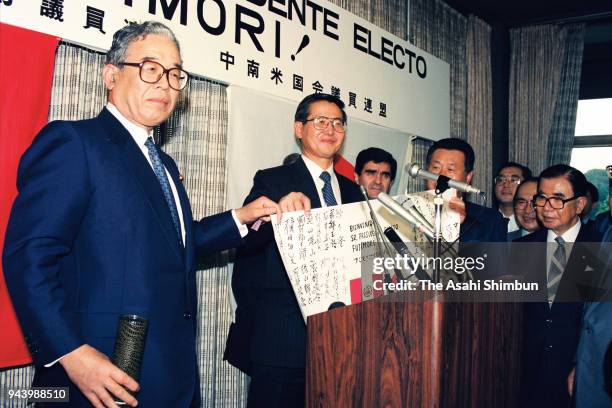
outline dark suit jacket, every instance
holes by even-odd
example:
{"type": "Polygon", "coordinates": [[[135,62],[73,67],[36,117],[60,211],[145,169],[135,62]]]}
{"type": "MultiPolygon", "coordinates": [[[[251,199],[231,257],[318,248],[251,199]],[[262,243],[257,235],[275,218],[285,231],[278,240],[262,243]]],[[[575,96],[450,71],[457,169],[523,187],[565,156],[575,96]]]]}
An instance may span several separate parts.
{"type": "MultiPolygon", "coordinates": [[[[547,302],[529,302],[524,304],[522,369],[521,384],[521,407],[567,407],[570,401],[567,389],[567,378],[574,365],[574,359],[577,347],[579,330],[583,308],[583,302],[566,302],[554,300],[551,308],[547,302]]],[[[589,264],[589,259],[576,243],[597,242],[602,238],[594,229],[586,225],[582,225],[569,257],[565,270],[557,291],[556,299],[561,299],[572,291],[571,284],[573,274],[581,274],[589,264]]],[[[546,250],[543,243],[538,257],[523,255],[528,260],[525,265],[528,275],[537,277],[544,297],[546,296],[546,250]]],[[[548,230],[543,228],[514,242],[546,243],[548,230]]]]}
{"type": "Polygon", "coordinates": [[[86,343],[111,357],[119,315],[137,314],[148,318],[149,326],[140,379],[141,391],[137,397],[141,406],[186,407],[199,392],[195,342],[197,302],[195,287],[194,249],[214,251],[241,244],[242,240],[229,212],[193,222],[189,202],[174,161],[160,150],[160,155],[178,190],[186,231],[185,247],[178,241],[167,204],[153,170],[129,133],[105,108],[97,118],[77,122],[58,121],[47,124],[21,159],[18,176],[19,194],[14,203],[6,235],[3,264],[6,282],[36,367],[35,386],[70,386],[70,406],[90,406],[84,397],[70,381],[59,362],[49,368],[42,367],[86,343]]]}
{"type": "MultiPolygon", "coordinates": [[[[236,321],[230,328],[224,357],[233,365],[248,373],[251,363],[255,363],[268,366],[301,368],[305,366],[305,354],[306,332],[304,321],[274,240],[271,224],[266,224],[256,233],[250,232],[246,239],[247,243],[238,253],[232,280],[232,286],[237,302],[236,321]]],[[[320,208],[321,204],[314,182],[303,160],[301,159],[292,164],[258,171],[254,178],[254,185],[244,203],[250,202],[263,195],[277,201],[290,192],[301,192],[310,198],[312,208],[320,208]]],[[[351,203],[363,200],[357,185],[343,176],[336,174],[339,182],[342,204],[351,203]]]]}
{"type": "Polygon", "coordinates": [[[496,277],[502,269],[505,248],[494,243],[506,242],[507,223],[499,211],[472,203],[466,201],[466,217],[460,228],[459,243],[459,256],[466,257],[476,258],[484,256],[488,260],[485,264],[485,269],[471,272],[474,274],[475,279],[486,279],[496,277]]]}
{"type": "Polygon", "coordinates": [[[466,220],[461,224],[460,231],[460,242],[466,243],[475,242],[506,242],[507,228],[507,222],[498,210],[485,207],[466,201],[466,220]]]}

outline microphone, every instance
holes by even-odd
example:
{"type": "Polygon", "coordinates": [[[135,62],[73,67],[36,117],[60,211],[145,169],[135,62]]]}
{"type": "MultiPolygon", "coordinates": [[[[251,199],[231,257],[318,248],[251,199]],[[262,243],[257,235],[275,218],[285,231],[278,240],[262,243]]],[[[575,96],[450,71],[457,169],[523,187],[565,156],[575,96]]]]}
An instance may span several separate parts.
{"type": "MultiPolygon", "coordinates": [[[[385,236],[387,237],[393,246],[400,255],[409,257],[413,257],[409,250],[407,246],[401,239],[392,227],[387,227],[384,231],[385,236]]],[[[416,277],[420,280],[431,280],[430,276],[424,271],[420,268],[413,271],[416,277]]]]}
{"type": "Polygon", "coordinates": [[[412,225],[428,237],[428,238],[433,239],[433,234],[430,228],[426,225],[421,222],[395,200],[385,193],[381,192],[378,196],[378,200],[387,208],[393,213],[412,225]]]}
{"type": "MultiPolygon", "coordinates": [[[[390,254],[391,252],[388,244],[384,241],[382,228],[368,198],[367,193],[364,187],[360,185],[359,188],[362,194],[369,209],[371,218],[373,223],[377,239],[376,243],[379,251],[381,254],[385,253],[390,254]]],[[[395,273],[397,277],[401,280],[405,279],[404,278],[401,272],[397,269],[395,269],[395,273]]],[[[388,272],[384,274],[384,278],[387,283],[391,282],[391,278],[388,272]]]]}
{"type": "Polygon", "coordinates": [[[433,226],[417,208],[411,198],[407,198],[403,203],[403,207],[405,208],[418,220],[427,228],[431,231],[432,235],[434,233],[433,226]]]}
{"type": "Polygon", "coordinates": [[[465,193],[472,193],[482,195],[484,195],[484,192],[468,184],[463,182],[457,181],[451,179],[446,176],[435,174],[423,169],[418,165],[418,164],[414,163],[409,166],[410,167],[406,166],[406,169],[412,178],[420,178],[437,182],[438,183],[442,182],[446,182],[449,187],[465,193]]]}

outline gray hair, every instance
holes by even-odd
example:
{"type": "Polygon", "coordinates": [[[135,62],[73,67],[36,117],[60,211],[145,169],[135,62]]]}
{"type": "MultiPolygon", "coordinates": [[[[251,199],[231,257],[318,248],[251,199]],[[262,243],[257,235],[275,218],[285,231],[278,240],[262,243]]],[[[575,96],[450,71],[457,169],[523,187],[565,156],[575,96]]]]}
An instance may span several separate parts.
{"type": "Polygon", "coordinates": [[[169,27],[159,22],[153,21],[148,21],[141,23],[132,23],[127,25],[115,32],[110,50],[106,53],[106,64],[110,64],[118,66],[125,61],[125,56],[128,48],[131,43],[150,34],[154,34],[164,36],[170,39],[176,46],[180,54],[180,46],[174,34],[169,27]]]}

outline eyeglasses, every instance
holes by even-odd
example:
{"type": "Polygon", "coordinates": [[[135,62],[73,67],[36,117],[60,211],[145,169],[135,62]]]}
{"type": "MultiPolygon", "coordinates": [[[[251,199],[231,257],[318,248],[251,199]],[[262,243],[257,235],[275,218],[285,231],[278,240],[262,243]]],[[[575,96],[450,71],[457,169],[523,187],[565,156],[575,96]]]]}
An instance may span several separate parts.
{"type": "Polygon", "coordinates": [[[511,176],[496,176],[494,180],[495,184],[499,185],[505,183],[520,184],[522,179],[518,176],[514,175],[511,176]]]}
{"type": "Polygon", "coordinates": [[[343,120],[337,118],[333,119],[321,116],[314,118],[305,120],[304,123],[312,121],[315,129],[320,130],[325,130],[332,124],[334,131],[341,133],[345,133],[347,125],[345,124],[343,120]]]}
{"type": "Polygon", "coordinates": [[[577,199],[582,196],[575,196],[571,198],[565,199],[558,197],[547,197],[543,195],[539,194],[534,197],[533,204],[537,207],[545,207],[548,202],[551,208],[556,210],[563,209],[566,203],[577,199]]]}
{"type": "Polygon", "coordinates": [[[123,62],[119,65],[126,66],[138,67],[140,79],[144,82],[152,84],[157,83],[166,74],[169,86],[173,89],[179,91],[180,91],[186,87],[190,75],[185,71],[179,68],[174,67],[174,68],[167,69],[159,63],[154,61],[144,61],[140,63],[123,62]]]}
{"type": "Polygon", "coordinates": [[[516,209],[523,210],[527,208],[528,207],[534,207],[534,204],[532,200],[529,200],[520,198],[515,201],[514,206],[516,209]]]}

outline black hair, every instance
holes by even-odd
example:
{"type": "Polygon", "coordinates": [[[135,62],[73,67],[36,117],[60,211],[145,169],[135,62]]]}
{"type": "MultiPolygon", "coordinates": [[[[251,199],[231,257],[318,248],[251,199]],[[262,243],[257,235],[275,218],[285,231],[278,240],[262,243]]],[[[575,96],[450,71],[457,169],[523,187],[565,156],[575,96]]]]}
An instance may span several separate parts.
{"type": "Polygon", "coordinates": [[[574,196],[585,196],[586,194],[588,181],[582,172],[566,164],[556,164],[542,171],[540,175],[540,181],[543,179],[548,179],[560,177],[566,178],[571,184],[574,196]]]}
{"type": "Polygon", "coordinates": [[[453,150],[457,150],[462,152],[464,156],[464,165],[466,173],[470,172],[474,169],[475,156],[473,148],[468,143],[461,139],[455,138],[447,138],[436,141],[430,148],[427,153],[426,164],[429,165],[434,152],[439,149],[453,150]]]}
{"type": "Polygon", "coordinates": [[[289,165],[294,163],[298,160],[300,159],[301,155],[300,153],[291,153],[284,158],[282,164],[285,165],[289,165]]]}
{"type": "Polygon", "coordinates": [[[599,193],[597,187],[592,183],[587,180],[587,184],[586,193],[590,198],[591,202],[594,203],[599,201],[599,193]]]}
{"type": "Polygon", "coordinates": [[[524,181],[532,178],[533,177],[531,169],[530,169],[526,166],[520,164],[516,162],[508,161],[510,162],[507,162],[499,168],[496,175],[499,176],[501,171],[505,168],[513,167],[521,170],[522,178],[524,181]]]}
{"type": "Polygon", "coordinates": [[[382,149],[374,147],[370,147],[361,151],[360,151],[356,158],[355,171],[359,176],[362,171],[365,164],[371,161],[375,163],[380,163],[384,162],[390,164],[390,174],[392,182],[395,178],[397,170],[397,162],[390,153],[382,149]]]}
{"type": "Polygon", "coordinates": [[[522,186],[530,182],[532,182],[536,183],[536,188],[539,181],[539,177],[530,177],[530,178],[523,180],[518,186],[515,192],[515,194],[513,200],[514,201],[516,201],[518,197],[519,190],[520,190],[522,186]]]}
{"type": "Polygon", "coordinates": [[[295,114],[295,122],[300,122],[305,123],[308,118],[310,111],[310,106],[314,103],[320,101],[325,101],[336,104],[342,113],[342,119],[344,123],[346,123],[347,117],[346,113],[344,110],[345,105],[343,101],[339,98],[333,95],[328,94],[324,93],[314,93],[305,97],[298,105],[295,114]]]}

